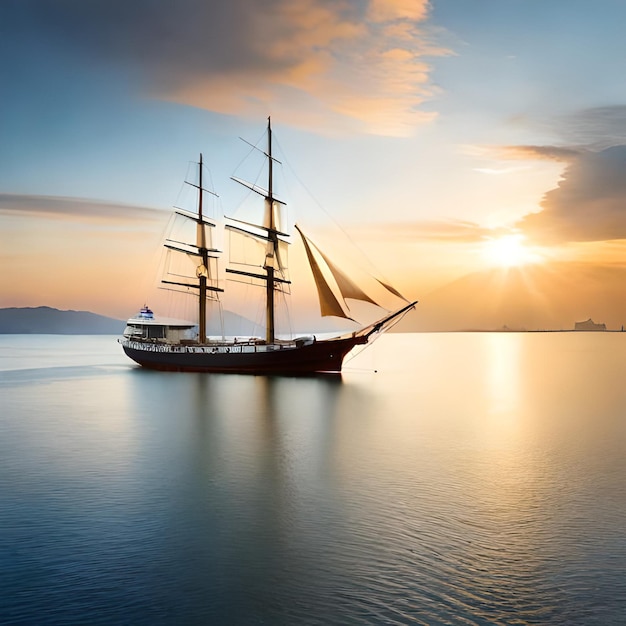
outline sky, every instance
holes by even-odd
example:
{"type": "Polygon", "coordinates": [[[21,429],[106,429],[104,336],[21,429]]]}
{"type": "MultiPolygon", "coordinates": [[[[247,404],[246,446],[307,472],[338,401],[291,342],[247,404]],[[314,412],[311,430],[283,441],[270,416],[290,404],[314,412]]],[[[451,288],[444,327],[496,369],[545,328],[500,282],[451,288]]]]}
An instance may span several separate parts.
{"type": "MultiPolygon", "coordinates": [[[[125,319],[152,295],[156,255],[170,208],[176,204],[188,165],[202,152],[223,212],[236,212],[241,193],[229,179],[250,149],[239,137],[256,143],[270,115],[284,166],[306,190],[290,192],[290,212],[306,194],[337,225],[379,276],[425,307],[430,329],[449,329],[471,325],[570,326],[583,315],[616,327],[626,322],[626,302],[619,292],[626,273],[626,84],[624,77],[626,5],[622,0],[299,0],[179,0],[175,2],[148,0],[2,0],[0,12],[0,306],[49,306],[90,311],[125,319]],[[522,316],[493,306],[505,294],[522,316]],[[471,291],[454,287],[466,284],[474,276],[471,291]]],[[[296,221],[315,223],[308,206],[296,221]]]]}

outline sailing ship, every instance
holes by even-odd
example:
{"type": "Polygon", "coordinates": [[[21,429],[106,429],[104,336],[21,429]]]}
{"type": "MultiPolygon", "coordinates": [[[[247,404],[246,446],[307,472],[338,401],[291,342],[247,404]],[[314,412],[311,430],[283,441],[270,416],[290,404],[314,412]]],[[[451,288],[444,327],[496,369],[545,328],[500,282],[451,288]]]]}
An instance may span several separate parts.
{"type": "MultiPolygon", "coordinates": [[[[203,187],[202,154],[198,166],[198,183],[189,183],[197,192],[197,206],[193,212],[176,208],[176,215],[195,226],[195,241],[167,238],[164,245],[168,253],[193,259],[195,276],[182,278],[178,275],[160,280],[164,288],[193,292],[196,301],[198,323],[158,317],[147,305],[129,320],[120,342],[126,355],[143,367],[158,370],[174,371],[296,375],[301,374],[340,373],[344,359],[356,346],[368,344],[378,335],[389,329],[417,304],[406,299],[390,285],[374,277],[380,287],[403,302],[396,310],[381,309],[386,313],[374,322],[352,331],[328,338],[308,335],[291,338],[278,337],[276,329],[276,294],[287,293],[291,283],[287,271],[287,249],[292,237],[280,228],[280,208],[285,204],[274,195],[274,164],[279,162],[272,154],[272,123],[268,117],[267,132],[267,148],[261,150],[267,162],[267,189],[232,176],[233,180],[264,198],[264,219],[256,223],[225,217],[223,228],[234,236],[238,235],[261,246],[263,258],[250,267],[234,265],[225,269],[227,279],[251,282],[264,288],[265,337],[233,337],[209,335],[207,331],[207,302],[220,302],[220,295],[224,290],[216,268],[222,252],[212,245],[212,231],[218,227],[218,222],[208,217],[203,205],[204,193],[216,194],[203,187]]],[[[380,306],[322,251],[295,224],[295,230],[300,236],[318,293],[321,316],[333,316],[352,320],[346,300],[353,299],[380,306]]]]}

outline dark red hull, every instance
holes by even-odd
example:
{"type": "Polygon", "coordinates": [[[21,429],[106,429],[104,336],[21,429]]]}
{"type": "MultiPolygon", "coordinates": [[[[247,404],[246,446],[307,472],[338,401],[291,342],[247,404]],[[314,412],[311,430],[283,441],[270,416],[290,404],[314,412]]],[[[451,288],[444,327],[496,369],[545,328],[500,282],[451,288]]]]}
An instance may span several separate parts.
{"type": "Polygon", "coordinates": [[[231,352],[205,352],[177,350],[156,350],[148,344],[145,349],[139,349],[123,344],[123,349],[128,356],[142,366],[150,369],[166,371],[239,373],[252,374],[280,374],[295,375],[321,373],[340,373],[345,355],[356,345],[367,343],[367,338],[360,336],[351,336],[334,339],[317,341],[307,345],[283,347],[271,350],[237,351],[235,347],[231,352]]]}

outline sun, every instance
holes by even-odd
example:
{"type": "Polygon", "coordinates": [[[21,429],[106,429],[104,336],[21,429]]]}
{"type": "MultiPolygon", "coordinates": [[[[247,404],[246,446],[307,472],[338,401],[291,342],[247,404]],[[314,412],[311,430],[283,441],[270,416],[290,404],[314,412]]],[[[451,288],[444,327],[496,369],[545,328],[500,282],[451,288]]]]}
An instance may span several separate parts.
{"type": "Polygon", "coordinates": [[[543,257],[525,243],[525,236],[521,234],[509,234],[494,238],[489,238],[483,245],[483,253],[485,258],[491,265],[495,265],[506,268],[522,266],[528,264],[541,262],[543,257]]]}

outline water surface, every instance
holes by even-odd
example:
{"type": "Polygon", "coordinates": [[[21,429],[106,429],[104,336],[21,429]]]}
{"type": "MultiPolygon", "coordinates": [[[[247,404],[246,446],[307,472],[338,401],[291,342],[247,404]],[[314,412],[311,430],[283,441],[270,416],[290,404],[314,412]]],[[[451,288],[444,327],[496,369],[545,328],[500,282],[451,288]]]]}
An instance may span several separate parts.
{"type": "Polygon", "coordinates": [[[342,378],[300,378],[164,373],[144,371],[125,358],[113,337],[0,336],[0,623],[5,624],[438,624],[626,624],[626,335],[618,333],[388,334],[350,362],[342,378]]]}

